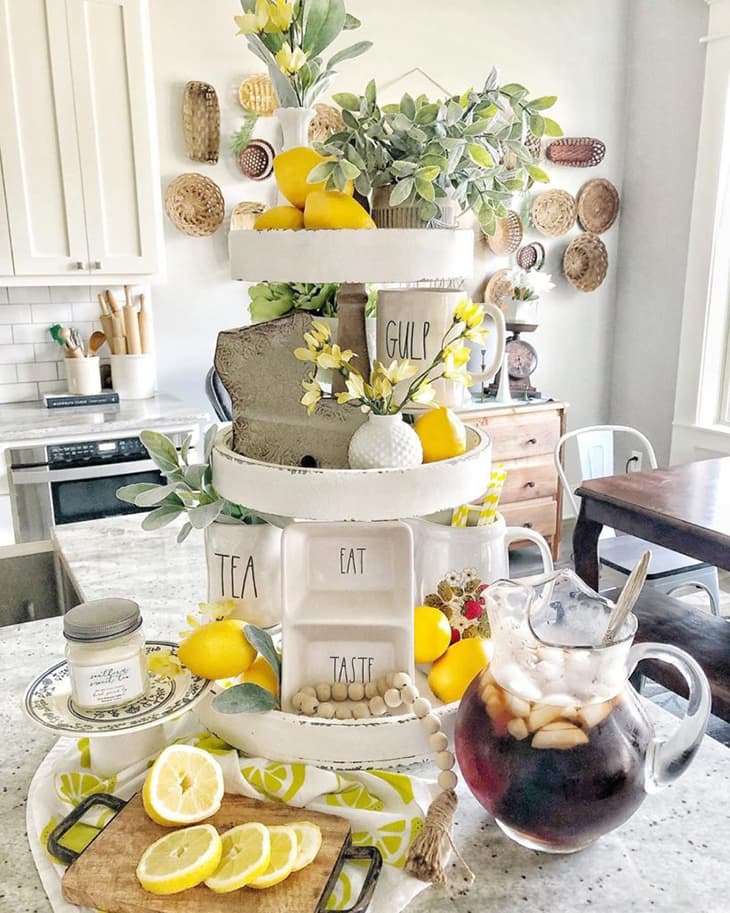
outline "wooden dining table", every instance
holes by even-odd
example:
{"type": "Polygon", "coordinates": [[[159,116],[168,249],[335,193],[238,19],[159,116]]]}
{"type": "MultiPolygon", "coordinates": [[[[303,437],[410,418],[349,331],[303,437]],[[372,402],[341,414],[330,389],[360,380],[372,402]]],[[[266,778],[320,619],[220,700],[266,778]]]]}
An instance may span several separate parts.
{"type": "Polygon", "coordinates": [[[595,589],[598,585],[598,542],[602,527],[607,526],[641,538],[726,570],[730,570],[730,457],[693,462],[667,468],[600,478],[582,482],[576,493],[581,499],[581,506],[573,537],[574,556],[576,571],[583,580],[595,589]]]}

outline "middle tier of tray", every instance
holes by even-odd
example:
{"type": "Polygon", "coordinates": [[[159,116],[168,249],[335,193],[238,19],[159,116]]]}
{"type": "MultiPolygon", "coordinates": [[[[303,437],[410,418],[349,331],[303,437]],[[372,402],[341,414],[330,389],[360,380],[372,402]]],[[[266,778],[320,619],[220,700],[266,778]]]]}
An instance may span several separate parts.
{"type": "Polygon", "coordinates": [[[234,230],[228,235],[232,278],[252,282],[266,281],[324,283],[405,283],[462,280],[473,273],[474,232],[470,230],[434,229],[340,229],[336,230],[234,230]]]}
{"type": "Polygon", "coordinates": [[[213,481],[218,492],[229,501],[244,505],[256,512],[304,520],[329,521],[355,520],[359,521],[392,520],[426,515],[478,499],[487,488],[491,469],[491,440],[483,431],[472,427],[467,427],[467,449],[464,455],[411,468],[371,469],[366,470],[309,468],[266,463],[248,458],[231,450],[231,428],[227,427],[218,433],[212,455],[213,481]]]}

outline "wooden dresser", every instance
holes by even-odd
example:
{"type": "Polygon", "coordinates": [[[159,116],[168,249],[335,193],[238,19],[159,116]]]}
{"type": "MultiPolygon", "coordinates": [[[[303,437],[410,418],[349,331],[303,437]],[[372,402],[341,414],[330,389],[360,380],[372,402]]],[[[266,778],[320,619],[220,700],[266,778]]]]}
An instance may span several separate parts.
{"type": "Polygon", "coordinates": [[[500,510],[508,526],[524,526],[541,533],[550,544],[554,560],[558,558],[562,515],[562,492],[553,458],[555,444],[564,432],[566,405],[560,401],[481,408],[476,404],[467,410],[456,410],[463,421],[487,430],[491,438],[493,447],[492,458],[493,464],[502,463],[508,473],[500,502],[500,510]]]}

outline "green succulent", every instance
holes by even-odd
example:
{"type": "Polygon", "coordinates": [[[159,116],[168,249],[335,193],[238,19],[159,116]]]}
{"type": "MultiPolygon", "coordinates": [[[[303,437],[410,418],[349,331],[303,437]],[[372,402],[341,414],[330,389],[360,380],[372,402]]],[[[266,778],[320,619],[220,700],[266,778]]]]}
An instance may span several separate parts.
{"type": "Polygon", "coordinates": [[[333,97],[342,109],[345,128],[322,143],[315,143],[317,151],[333,160],[318,164],[309,174],[308,182],[326,181],[326,188],[342,190],[350,179],[361,194],[367,195],[374,188],[392,185],[390,204],[417,203],[421,218],[428,223],[440,219],[440,202],[448,198],[456,201],[462,212],[472,210],[485,233],[493,234],[497,219],[506,215],[506,204],[516,192],[525,190],[533,181],[548,182],[548,176],[536,163],[524,140],[530,130],[536,137],[563,135],[559,124],[542,113],[555,103],[556,96],[528,98],[528,89],[515,83],[500,86],[494,68],[480,91],[471,90],[444,100],[431,101],[425,96],[404,95],[399,104],[378,107],[375,83],[370,81],[363,96],[342,92],[333,97]]]}

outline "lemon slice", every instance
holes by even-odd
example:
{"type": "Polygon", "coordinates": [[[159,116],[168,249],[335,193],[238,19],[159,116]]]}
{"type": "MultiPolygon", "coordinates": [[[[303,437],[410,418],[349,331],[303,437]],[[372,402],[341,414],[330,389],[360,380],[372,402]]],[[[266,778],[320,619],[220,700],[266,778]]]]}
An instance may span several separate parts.
{"type": "Polygon", "coordinates": [[[152,767],[143,788],[143,804],[149,816],[158,823],[167,826],[197,823],[213,815],[220,807],[224,792],[222,769],[216,759],[206,751],[189,745],[180,744],[168,746],[159,756],[152,767]]]}
{"type": "Polygon", "coordinates": [[[259,822],[249,822],[230,829],[222,835],[223,849],[221,863],[212,876],[206,879],[206,886],[217,893],[227,893],[238,889],[248,884],[267,870],[271,857],[271,842],[268,828],[259,822]]]}
{"type": "Polygon", "coordinates": [[[269,863],[264,872],[249,882],[249,887],[260,889],[272,887],[287,878],[293,870],[298,853],[298,845],[297,834],[291,826],[270,826],[269,829],[271,853],[269,863]]]}
{"type": "Polygon", "coordinates": [[[296,833],[298,846],[297,855],[293,867],[293,871],[298,871],[308,865],[316,858],[322,843],[322,836],[320,828],[316,825],[307,821],[293,822],[290,826],[296,833]]]}
{"type": "Polygon", "coordinates": [[[169,895],[194,887],[212,875],[219,866],[222,853],[222,840],[213,825],[198,825],[167,834],[150,845],[141,857],[136,870],[137,878],[145,890],[158,895],[169,895]]]}

